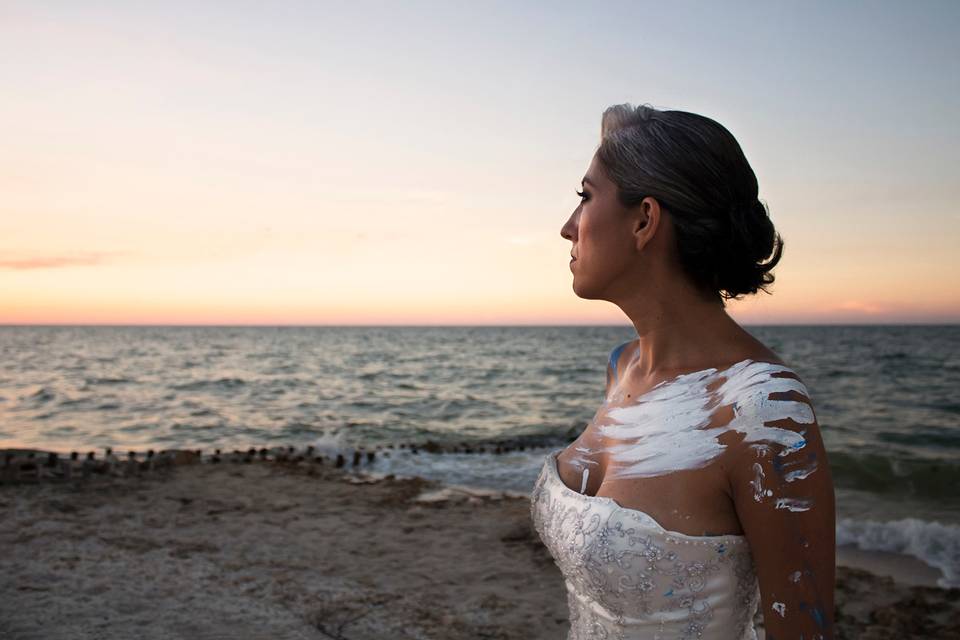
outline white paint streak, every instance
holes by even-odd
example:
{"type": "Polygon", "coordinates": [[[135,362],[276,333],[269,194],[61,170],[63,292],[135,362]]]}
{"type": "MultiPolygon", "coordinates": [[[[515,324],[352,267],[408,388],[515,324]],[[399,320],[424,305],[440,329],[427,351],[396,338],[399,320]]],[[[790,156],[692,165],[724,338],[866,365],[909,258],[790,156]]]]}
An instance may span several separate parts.
{"type": "MultiPolygon", "coordinates": [[[[714,368],[682,375],[656,385],[648,392],[637,397],[633,404],[610,409],[607,414],[612,423],[597,426],[597,433],[608,442],[609,464],[607,473],[617,479],[659,476],[679,470],[702,468],[725,450],[718,437],[733,430],[744,435],[743,442],[780,446],[779,456],[787,456],[802,449],[806,442],[802,434],[765,423],[788,419],[800,424],[812,424],[815,418],[812,410],[806,402],[795,400],[770,400],[770,394],[794,390],[809,399],[805,385],[796,378],[773,377],[774,373],[793,373],[789,367],[746,359],[721,372],[714,368]],[[710,426],[713,416],[719,407],[732,407],[734,416],[726,425],[710,426]],[[707,387],[723,380],[717,389],[708,392],[707,387]]],[[[758,448],[758,456],[766,452],[758,448]]]]}
{"type": "Polygon", "coordinates": [[[789,575],[789,577],[790,581],[795,583],[799,582],[801,575],[802,575],[800,571],[796,571],[789,575]]]}
{"type": "Polygon", "coordinates": [[[589,468],[583,470],[580,493],[582,494],[585,493],[586,488],[589,475],[589,468]]]}
{"type": "Polygon", "coordinates": [[[772,605],[772,609],[778,613],[781,617],[785,617],[786,607],[784,603],[774,602],[772,605]]]}
{"type": "Polygon", "coordinates": [[[802,468],[786,472],[783,477],[786,482],[792,482],[795,480],[800,480],[805,478],[815,472],[818,466],[815,459],[808,468],[802,468]]]}
{"type": "Polygon", "coordinates": [[[754,500],[758,502],[762,501],[763,497],[768,496],[772,496],[772,491],[768,489],[764,490],[762,483],[764,476],[763,469],[759,463],[753,463],[753,470],[755,474],[755,478],[750,483],[754,493],[754,500]]]}
{"type": "Polygon", "coordinates": [[[756,450],[758,459],[759,458],[765,457],[770,453],[770,449],[767,445],[759,444],[750,445],[756,450]]]}
{"type": "Polygon", "coordinates": [[[778,498],[775,504],[775,509],[787,509],[792,512],[805,511],[809,510],[812,500],[804,499],[778,498]]]}
{"type": "Polygon", "coordinates": [[[583,456],[573,456],[568,460],[568,464],[577,469],[582,470],[586,468],[591,465],[598,465],[599,462],[583,456]]]}

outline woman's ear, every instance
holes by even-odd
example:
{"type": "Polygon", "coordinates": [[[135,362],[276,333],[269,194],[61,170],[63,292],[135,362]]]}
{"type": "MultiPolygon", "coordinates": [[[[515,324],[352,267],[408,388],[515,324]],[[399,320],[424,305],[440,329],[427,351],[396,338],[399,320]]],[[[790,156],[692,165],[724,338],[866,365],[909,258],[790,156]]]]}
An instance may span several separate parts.
{"type": "Polygon", "coordinates": [[[637,251],[642,250],[645,245],[653,239],[659,226],[662,212],[659,203],[653,197],[645,197],[641,202],[634,207],[632,212],[634,216],[632,230],[635,239],[637,251]]]}

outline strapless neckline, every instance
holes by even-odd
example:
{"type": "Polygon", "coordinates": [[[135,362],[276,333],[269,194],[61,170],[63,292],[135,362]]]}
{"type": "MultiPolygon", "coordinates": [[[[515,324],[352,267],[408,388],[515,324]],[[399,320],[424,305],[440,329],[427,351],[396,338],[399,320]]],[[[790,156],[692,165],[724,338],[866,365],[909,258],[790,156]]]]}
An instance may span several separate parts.
{"type": "Polygon", "coordinates": [[[566,640],[634,640],[660,638],[675,640],[758,640],[752,621],[759,607],[760,596],[749,543],[744,535],[692,536],[667,530],[646,512],[621,506],[613,498],[583,495],[566,486],[560,478],[556,460],[562,448],[547,455],[531,494],[531,516],[536,530],[563,576],[566,586],[570,625],[566,640]]]}
{"type": "Polygon", "coordinates": [[[714,541],[728,540],[734,542],[742,542],[746,541],[746,536],[741,534],[727,534],[707,536],[695,536],[666,529],[654,518],[644,511],[623,506],[614,499],[607,496],[592,496],[575,491],[566,485],[560,477],[557,465],[557,457],[564,449],[558,449],[548,454],[546,463],[549,475],[563,493],[577,497],[586,501],[602,502],[608,504],[612,509],[638,516],[655,528],[665,534],[687,540],[714,541]]]}

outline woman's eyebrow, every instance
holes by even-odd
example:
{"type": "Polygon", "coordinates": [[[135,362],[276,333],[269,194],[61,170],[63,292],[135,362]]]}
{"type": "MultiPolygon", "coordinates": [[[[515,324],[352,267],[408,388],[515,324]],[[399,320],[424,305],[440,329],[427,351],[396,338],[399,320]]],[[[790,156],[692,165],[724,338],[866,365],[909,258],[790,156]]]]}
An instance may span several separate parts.
{"type": "Polygon", "coordinates": [[[590,184],[590,185],[595,187],[596,186],[589,178],[585,177],[584,177],[581,182],[582,186],[584,184],[590,184]]]}

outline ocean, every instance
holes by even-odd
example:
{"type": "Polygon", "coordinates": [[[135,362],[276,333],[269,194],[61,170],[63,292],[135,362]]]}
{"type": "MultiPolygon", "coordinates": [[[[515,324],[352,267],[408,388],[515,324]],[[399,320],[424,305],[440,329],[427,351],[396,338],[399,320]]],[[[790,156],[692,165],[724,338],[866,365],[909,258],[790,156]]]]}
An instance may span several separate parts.
{"type": "MultiPolygon", "coordinates": [[[[116,451],[183,448],[202,450],[311,445],[330,452],[395,444],[388,457],[379,455],[370,470],[439,479],[454,484],[529,492],[547,451],[563,446],[588,423],[603,399],[607,358],[613,346],[636,336],[630,327],[178,327],[0,326],[0,446],[86,452],[110,446],[116,451]],[[478,447],[502,439],[523,443],[525,448],[507,453],[429,453],[421,448],[427,442],[478,447]],[[421,446],[416,455],[400,444],[421,446]]],[[[911,555],[943,571],[942,585],[960,587],[960,326],[746,326],[748,331],[780,355],[803,379],[811,394],[837,487],[837,543],[911,555]]]]}

